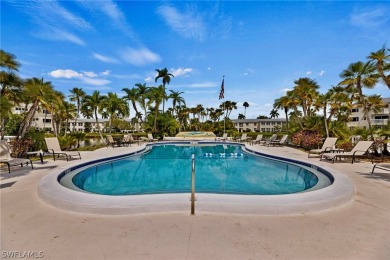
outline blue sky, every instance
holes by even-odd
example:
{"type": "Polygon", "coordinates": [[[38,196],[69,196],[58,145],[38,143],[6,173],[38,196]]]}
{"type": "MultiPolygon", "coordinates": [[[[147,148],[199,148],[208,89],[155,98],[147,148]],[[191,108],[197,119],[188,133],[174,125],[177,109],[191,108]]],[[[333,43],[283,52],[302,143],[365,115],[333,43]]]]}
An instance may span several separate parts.
{"type": "MultiPolygon", "coordinates": [[[[205,107],[217,107],[221,103],[218,98],[222,79],[225,75],[225,99],[238,102],[238,110],[232,113],[232,119],[244,111],[243,102],[248,101],[247,118],[254,118],[260,115],[269,115],[273,102],[294,86],[294,80],[304,76],[315,79],[321,87],[320,92],[325,92],[340,81],[339,75],[351,62],[365,61],[370,52],[378,50],[385,44],[390,45],[390,2],[383,1],[189,1],[16,1],[1,0],[1,48],[16,55],[21,64],[19,74],[22,78],[39,77],[52,82],[56,89],[67,95],[72,87],[83,88],[88,94],[97,89],[103,94],[115,92],[122,96],[122,88],[131,88],[137,83],[145,83],[149,86],[159,86],[154,81],[156,74],[155,69],[166,68],[175,75],[167,89],[185,92],[183,96],[189,107],[201,104],[205,107]]],[[[364,90],[368,94],[380,94],[384,97],[390,97],[389,89],[381,84],[370,90],[364,90]]]]}

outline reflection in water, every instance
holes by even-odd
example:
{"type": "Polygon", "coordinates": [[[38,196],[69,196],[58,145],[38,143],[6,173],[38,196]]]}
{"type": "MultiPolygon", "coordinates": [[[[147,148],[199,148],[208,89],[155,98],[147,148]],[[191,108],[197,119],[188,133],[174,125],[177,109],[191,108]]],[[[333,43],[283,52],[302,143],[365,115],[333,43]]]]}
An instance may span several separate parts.
{"type": "Polygon", "coordinates": [[[196,192],[215,193],[256,194],[285,194],[299,192],[313,187],[318,181],[317,177],[309,171],[295,165],[283,163],[258,156],[253,156],[242,151],[240,146],[228,145],[200,146],[186,146],[162,145],[153,147],[149,153],[130,157],[88,168],[82,171],[73,177],[73,183],[78,187],[87,191],[95,193],[113,195],[190,192],[191,176],[191,156],[195,153],[196,163],[196,192]]]}

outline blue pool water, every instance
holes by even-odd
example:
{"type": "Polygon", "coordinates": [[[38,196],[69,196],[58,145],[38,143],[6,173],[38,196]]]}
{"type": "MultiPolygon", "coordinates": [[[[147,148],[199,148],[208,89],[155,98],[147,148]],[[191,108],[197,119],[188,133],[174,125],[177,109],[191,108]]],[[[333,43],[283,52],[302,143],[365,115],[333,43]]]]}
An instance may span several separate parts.
{"type": "Polygon", "coordinates": [[[195,154],[196,164],[196,192],[226,194],[254,194],[258,195],[287,194],[301,192],[311,188],[318,183],[318,177],[310,171],[297,165],[274,160],[244,152],[239,145],[212,145],[202,146],[180,145],[157,145],[152,147],[148,152],[105,163],[90,167],[79,172],[72,179],[73,184],[80,189],[96,194],[115,195],[172,193],[188,193],[191,189],[191,155],[195,154]]]}

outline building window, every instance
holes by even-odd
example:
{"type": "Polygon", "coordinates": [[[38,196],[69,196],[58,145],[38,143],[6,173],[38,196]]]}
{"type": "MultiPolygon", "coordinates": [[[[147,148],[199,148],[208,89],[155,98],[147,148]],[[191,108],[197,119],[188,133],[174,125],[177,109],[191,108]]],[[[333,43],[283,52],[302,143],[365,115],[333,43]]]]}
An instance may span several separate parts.
{"type": "Polygon", "coordinates": [[[78,123],[78,126],[83,126],[83,123],[78,123]]]}
{"type": "Polygon", "coordinates": [[[353,112],[359,112],[359,109],[358,108],[354,108],[354,110],[353,108],[351,112],[355,113],[353,112]]]}
{"type": "Polygon", "coordinates": [[[51,119],[42,119],[42,122],[45,123],[51,123],[51,119]]]}
{"type": "Polygon", "coordinates": [[[239,127],[243,127],[243,123],[239,123],[239,127]]]}
{"type": "Polygon", "coordinates": [[[257,123],[254,123],[254,126],[257,126],[257,123]]]}
{"type": "Polygon", "coordinates": [[[351,122],[358,122],[359,121],[359,117],[352,117],[351,120],[351,122]]]}

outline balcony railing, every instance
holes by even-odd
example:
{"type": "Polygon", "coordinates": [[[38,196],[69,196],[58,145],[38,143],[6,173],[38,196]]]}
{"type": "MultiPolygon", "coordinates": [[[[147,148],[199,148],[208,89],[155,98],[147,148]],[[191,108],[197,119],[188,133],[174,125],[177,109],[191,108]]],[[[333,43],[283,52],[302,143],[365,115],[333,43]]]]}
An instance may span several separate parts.
{"type": "Polygon", "coordinates": [[[373,125],[387,125],[388,123],[388,119],[371,119],[372,126],[373,125]]]}

